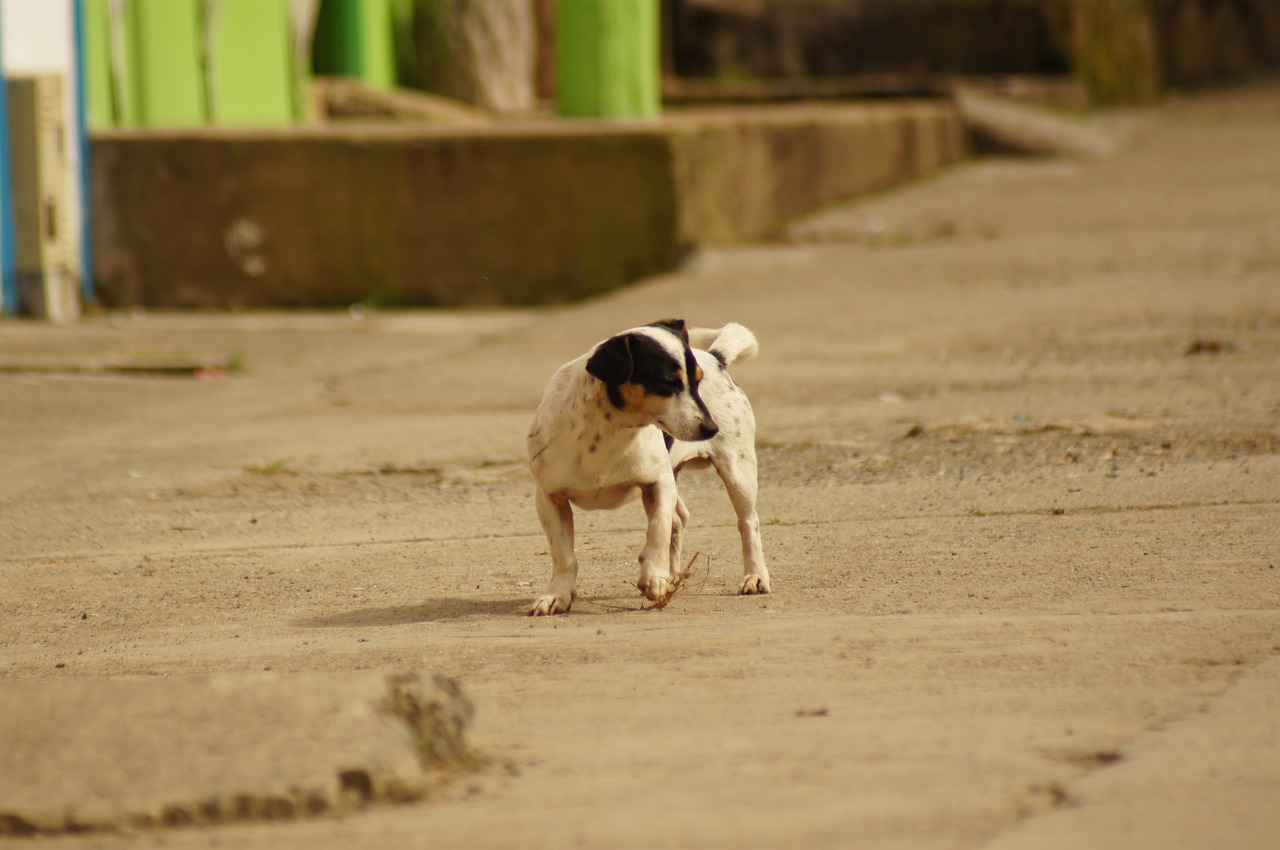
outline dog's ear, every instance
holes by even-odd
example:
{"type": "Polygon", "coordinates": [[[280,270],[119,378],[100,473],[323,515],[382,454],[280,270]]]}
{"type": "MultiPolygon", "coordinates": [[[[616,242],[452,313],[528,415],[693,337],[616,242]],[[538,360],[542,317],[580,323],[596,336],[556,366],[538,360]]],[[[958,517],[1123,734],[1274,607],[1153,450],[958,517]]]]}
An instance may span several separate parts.
{"type": "Polygon", "coordinates": [[[588,373],[609,385],[620,385],[627,382],[632,376],[634,367],[631,350],[630,334],[622,334],[613,337],[600,344],[587,361],[586,368],[588,373]]]}
{"type": "Polygon", "coordinates": [[[650,324],[650,327],[662,327],[669,330],[681,338],[687,344],[689,340],[688,332],[686,328],[686,322],[682,319],[668,319],[655,322],[650,324]]]}

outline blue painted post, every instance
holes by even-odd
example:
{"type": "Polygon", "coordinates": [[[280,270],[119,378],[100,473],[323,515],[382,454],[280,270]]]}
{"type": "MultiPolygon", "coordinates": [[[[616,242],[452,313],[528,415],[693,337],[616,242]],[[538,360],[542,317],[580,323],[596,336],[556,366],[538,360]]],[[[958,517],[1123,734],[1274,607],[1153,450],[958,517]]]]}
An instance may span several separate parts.
{"type": "Polygon", "coordinates": [[[95,297],[92,259],[90,177],[90,155],[87,131],[87,105],[89,88],[86,31],[85,0],[74,0],[75,54],[77,80],[76,91],[76,131],[80,154],[79,160],[80,202],[80,270],[82,295],[85,305],[93,304],[95,297]]]}
{"type": "MultiPolygon", "coordinates": [[[[7,96],[2,73],[0,76],[0,313],[13,314],[17,312],[18,290],[16,272],[16,238],[12,197],[12,177],[9,148],[9,132],[7,112],[7,96]]],[[[4,22],[0,20],[0,28],[4,22]]]]}

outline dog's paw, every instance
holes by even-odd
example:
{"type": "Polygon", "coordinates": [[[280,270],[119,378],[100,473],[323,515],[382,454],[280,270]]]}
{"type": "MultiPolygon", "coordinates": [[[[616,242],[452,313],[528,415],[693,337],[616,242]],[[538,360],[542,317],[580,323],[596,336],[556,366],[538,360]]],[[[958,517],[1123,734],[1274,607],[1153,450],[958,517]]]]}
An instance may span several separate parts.
{"type": "Polygon", "coordinates": [[[567,598],[562,597],[555,594],[547,594],[538,598],[534,603],[529,612],[529,616],[544,616],[563,613],[567,613],[570,609],[576,594],[572,594],[567,598]]]}
{"type": "Polygon", "coordinates": [[[753,574],[744,577],[739,589],[739,594],[743,595],[766,594],[770,592],[769,577],[753,574]]]}
{"type": "Polygon", "coordinates": [[[637,587],[646,598],[651,601],[657,601],[663,598],[667,592],[670,585],[670,579],[664,576],[648,575],[640,578],[637,582],[637,587]]]}

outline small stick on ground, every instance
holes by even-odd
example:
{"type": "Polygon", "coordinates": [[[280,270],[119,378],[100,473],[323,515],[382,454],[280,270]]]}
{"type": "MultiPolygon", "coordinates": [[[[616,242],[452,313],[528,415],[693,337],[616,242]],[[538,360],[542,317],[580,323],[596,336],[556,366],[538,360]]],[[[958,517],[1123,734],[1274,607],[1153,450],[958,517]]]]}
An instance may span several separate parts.
{"type": "MultiPolygon", "coordinates": [[[[693,565],[701,552],[697,552],[690,560],[685,569],[677,574],[662,596],[651,604],[642,606],[638,609],[625,605],[621,605],[578,599],[579,604],[585,603],[608,610],[617,611],[633,611],[637,610],[646,611],[661,609],[667,605],[678,590],[684,585],[685,581],[693,576],[693,565]]],[[[706,559],[706,567],[702,575],[702,582],[699,586],[699,591],[705,586],[710,574],[710,555],[706,559]]]]}
{"type": "MultiPolygon", "coordinates": [[[[641,610],[660,610],[666,607],[675,595],[693,575],[693,566],[701,552],[696,552],[682,571],[678,572],[660,597],[647,606],[641,606],[641,610]]],[[[710,559],[708,555],[706,572],[703,581],[704,585],[709,576],[710,568],[710,559]]]]}

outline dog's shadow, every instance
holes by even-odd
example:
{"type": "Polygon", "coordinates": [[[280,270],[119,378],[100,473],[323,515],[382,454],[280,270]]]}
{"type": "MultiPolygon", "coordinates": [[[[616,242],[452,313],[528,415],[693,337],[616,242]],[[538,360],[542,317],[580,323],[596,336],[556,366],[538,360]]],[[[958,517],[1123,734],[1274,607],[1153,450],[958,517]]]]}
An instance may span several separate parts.
{"type": "Polygon", "coordinates": [[[523,598],[492,600],[469,598],[446,598],[429,600],[420,604],[373,608],[362,608],[299,620],[298,626],[314,628],[350,627],[388,627],[421,623],[446,621],[476,616],[507,616],[528,614],[528,601],[523,598]]]}

